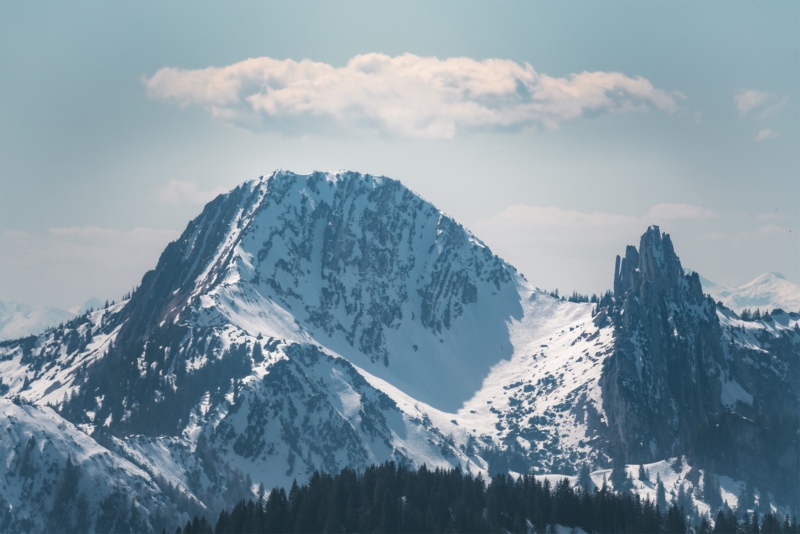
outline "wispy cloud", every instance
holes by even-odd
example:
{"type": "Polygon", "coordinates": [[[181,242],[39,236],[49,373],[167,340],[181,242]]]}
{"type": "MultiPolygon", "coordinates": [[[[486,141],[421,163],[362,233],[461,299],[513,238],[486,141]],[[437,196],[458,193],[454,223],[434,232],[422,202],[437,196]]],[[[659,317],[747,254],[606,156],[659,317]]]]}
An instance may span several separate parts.
{"type": "Polygon", "coordinates": [[[664,231],[672,234],[684,263],[706,273],[736,271],[728,268],[744,255],[763,255],[765,269],[775,269],[774,256],[769,254],[770,250],[796,250],[797,236],[771,214],[764,214],[735,229],[729,224],[720,224],[718,212],[705,207],[681,203],[659,203],[643,213],[626,215],[600,211],[583,211],[528,205],[514,205],[492,216],[475,221],[470,227],[496,253],[516,266],[534,283],[548,289],[599,291],[609,287],[613,276],[613,260],[615,255],[624,253],[626,245],[638,245],[640,236],[649,225],[657,224],[664,231]],[[587,286],[575,287],[576,280],[587,286]]]}
{"type": "MultiPolygon", "coordinates": [[[[743,90],[735,94],[733,101],[739,113],[742,117],[749,115],[752,120],[763,123],[780,112],[789,104],[789,96],[785,96],[776,102],[777,96],[767,91],[752,90],[743,90]]],[[[771,127],[761,127],[755,134],[754,139],[759,142],[769,139],[777,138],[780,134],[771,127]]]]}
{"type": "Polygon", "coordinates": [[[765,128],[758,131],[755,137],[756,141],[761,141],[769,139],[778,137],[778,133],[770,128],[765,128]]]}
{"type": "Polygon", "coordinates": [[[755,108],[759,107],[773,96],[768,92],[756,90],[742,90],[735,95],[733,100],[737,110],[743,116],[755,108]]]}
{"type": "Polygon", "coordinates": [[[756,117],[759,120],[765,120],[770,117],[778,113],[786,108],[789,103],[790,97],[786,96],[775,103],[765,107],[763,109],[756,117]]]}
{"type": "Polygon", "coordinates": [[[608,287],[612,278],[613,257],[624,252],[626,244],[638,245],[640,236],[649,225],[658,224],[666,231],[686,220],[708,220],[719,216],[709,208],[682,203],[661,203],[653,206],[645,213],[628,215],[599,211],[588,212],[550,207],[523,205],[512,206],[495,215],[478,220],[471,227],[495,252],[516,266],[535,283],[550,289],[557,287],[571,289],[576,280],[591,280],[593,290],[601,290],[608,287]]]}
{"type": "Polygon", "coordinates": [[[584,212],[573,210],[566,210],[555,207],[546,207],[526,205],[514,205],[493,216],[479,220],[474,225],[476,229],[493,234],[517,234],[529,244],[536,242],[564,242],[565,237],[579,235],[592,241],[606,241],[614,238],[618,230],[628,227],[641,227],[641,218],[603,212],[584,212]]]}
{"type": "Polygon", "coordinates": [[[674,204],[668,203],[660,203],[651,207],[646,216],[646,218],[656,222],[665,220],[690,219],[698,220],[715,218],[719,215],[712,209],[681,203],[674,204]]]}
{"type": "Polygon", "coordinates": [[[158,199],[163,202],[173,204],[181,204],[185,203],[192,204],[204,204],[221,194],[228,191],[221,185],[209,190],[201,190],[195,183],[178,180],[171,180],[168,184],[158,190],[158,199]]]}
{"type": "Polygon", "coordinates": [[[768,212],[756,215],[756,219],[768,221],[773,220],[787,220],[787,214],[779,212],[777,209],[773,212],[768,212]]]}
{"type": "Polygon", "coordinates": [[[624,112],[653,108],[668,111],[675,111],[683,94],[658,89],[645,78],[627,76],[617,72],[584,72],[562,77],[553,77],[535,71],[531,65],[502,59],[487,59],[422,57],[410,54],[393,57],[375,53],[354,56],[343,68],[309,60],[280,60],[267,57],[250,59],[227,66],[191,70],[163,68],[144,81],[150,98],[176,102],[181,106],[199,105],[218,118],[250,126],[265,119],[290,118],[322,118],[360,127],[377,128],[405,136],[432,138],[451,138],[461,131],[485,128],[522,128],[537,127],[556,128],[563,122],[591,114],[624,112]]]}
{"type": "Polygon", "coordinates": [[[85,301],[87,297],[116,298],[139,282],[146,271],[155,267],[158,257],[168,242],[178,237],[179,232],[165,229],[139,228],[123,230],[93,226],[51,228],[43,232],[11,230],[0,233],[0,271],[4,280],[13,280],[14,284],[2,285],[2,299],[23,301],[33,305],[51,305],[65,308],[85,301]]]}
{"type": "Polygon", "coordinates": [[[605,242],[614,241],[631,230],[641,233],[647,226],[675,220],[708,220],[719,216],[713,209],[682,203],[660,203],[653,206],[644,215],[624,215],[598,211],[586,212],[558,208],[526,205],[514,205],[495,215],[476,222],[475,227],[498,234],[510,234],[519,233],[526,236],[525,240],[531,242],[551,241],[556,242],[605,242]]]}

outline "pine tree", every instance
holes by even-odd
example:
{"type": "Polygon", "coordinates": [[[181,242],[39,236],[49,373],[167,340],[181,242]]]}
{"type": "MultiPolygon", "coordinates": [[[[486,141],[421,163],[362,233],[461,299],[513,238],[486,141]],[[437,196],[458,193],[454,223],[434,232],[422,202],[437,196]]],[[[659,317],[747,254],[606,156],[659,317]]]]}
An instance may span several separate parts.
{"type": "Polygon", "coordinates": [[[595,487],[590,475],[590,468],[588,464],[584,463],[580,467],[577,483],[579,484],[583,492],[591,492],[595,487]]]}
{"type": "Polygon", "coordinates": [[[712,510],[718,510],[722,505],[722,501],[721,490],[718,478],[712,473],[708,472],[704,473],[703,496],[703,500],[709,505],[712,510]]]}
{"type": "Polygon", "coordinates": [[[676,533],[685,534],[686,530],[686,524],[683,511],[673,504],[669,509],[666,515],[665,524],[665,532],[670,533],[676,533]]]}
{"type": "Polygon", "coordinates": [[[260,342],[256,341],[253,348],[252,356],[254,363],[260,363],[264,361],[263,349],[260,342]]]}
{"type": "Polygon", "coordinates": [[[642,463],[641,465],[640,463],[638,477],[640,481],[647,482],[649,482],[649,477],[642,463]]]}
{"type": "Polygon", "coordinates": [[[657,474],[657,485],[656,500],[656,504],[659,510],[663,513],[667,512],[667,507],[666,494],[664,486],[659,474],[657,474]]]}
{"type": "Polygon", "coordinates": [[[755,504],[754,499],[754,492],[751,484],[748,480],[744,487],[741,491],[738,499],[737,508],[737,514],[743,514],[754,508],[755,504]]]}
{"type": "Polygon", "coordinates": [[[730,510],[729,508],[726,514],[721,509],[717,514],[713,531],[714,534],[737,534],[737,520],[730,510]]]}
{"type": "Polygon", "coordinates": [[[758,508],[762,514],[766,514],[771,513],[772,509],[771,505],[771,501],[769,497],[769,493],[765,490],[760,492],[759,497],[759,504],[758,508]]]}
{"type": "Polygon", "coordinates": [[[610,479],[613,486],[614,490],[619,492],[628,491],[632,485],[627,473],[624,457],[620,453],[614,457],[610,479]]]}

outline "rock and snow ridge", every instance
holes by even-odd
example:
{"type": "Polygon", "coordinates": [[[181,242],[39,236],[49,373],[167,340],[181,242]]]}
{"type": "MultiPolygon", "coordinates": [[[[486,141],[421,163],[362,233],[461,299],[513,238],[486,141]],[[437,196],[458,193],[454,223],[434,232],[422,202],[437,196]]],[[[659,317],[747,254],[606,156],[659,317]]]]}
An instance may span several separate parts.
{"type": "Polygon", "coordinates": [[[717,284],[701,276],[700,278],[704,291],[710,295],[717,301],[721,302],[727,307],[739,313],[746,309],[753,311],[757,309],[768,312],[774,309],[781,309],[788,312],[800,312],[800,286],[789,281],[781,273],[771,272],[762,275],[744,285],[733,288],[717,284]]]}
{"type": "Polygon", "coordinates": [[[94,297],[89,299],[81,306],[75,306],[67,310],[53,307],[35,308],[18,302],[0,301],[0,341],[20,338],[32,335],[37,335],[48,329],[64,323],[91,309],[99,309],[103,304],[94,297]]]}
{"type": "Polygon", "coordinates": [[[0,340],[15,339],[43,332],[47,329],[72,319],[75,315],[68,311],[51,307],[35,309],[22,303],[0,301],[0,340]]]}
{"type": "Polygon", "coordinates": [[[0,399],[0,429],[4,435],[0,442],[0,456],[3,460],[0,496],[0,528],[3,532],[34,531],[42,532],[145,531],[172,526],[180,513],[154,478],[134,464],[113,453],[54,412],[51,408],[0,399]]]}
{"type": "Polygon", "coordinates": [[[638,250],[631,246],[615,282],[615,300],[600,305],[564,302],[539,291],[467,230],[394,180],[349,172],[302,175],[278,172],[246,183],[209,203],[178,240],[170,244],[129,301],[86,315],[40,337],[0,344],[0,375],[5,396],[53,407],[117,457],[133,464],[151,477],[176,509],[206,510],[207,516],[258,490],[305,479],[316,469],[331,471],[389,460],[411,465],[456,466],[473,473],[570,472],[581,462],[601,467],[618,455],[645,464],[686,452],[687,424],[708,424],[719,410],[738,410],[749,418],[779,404],[785,412],[797,396],[798,317],[789,315],[773,322],[742,325],[699,294],[693,277],[684,275],[667,236],[649,228],[638,250]],[[651,418],[664,416],[680,439],[656,433],[651,418]],[[657,315],[669,326],[656,327],[643,319],[657,315]],[[674,385],[684,377],[692,377],[684,387],[674,385]],[[641,444],[624,437],[628,430],[641,444]]]}

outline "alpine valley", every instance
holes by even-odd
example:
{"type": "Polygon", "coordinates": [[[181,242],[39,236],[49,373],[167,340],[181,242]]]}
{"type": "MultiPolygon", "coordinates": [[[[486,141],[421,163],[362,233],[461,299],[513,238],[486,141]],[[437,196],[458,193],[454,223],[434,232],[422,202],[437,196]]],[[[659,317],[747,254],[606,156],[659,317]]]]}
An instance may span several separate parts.
{"type": "Polygon", "coordinates": [[[656,475],[666,489],[667,500],[679,501],[693,518],[729,506],[798,514],[800,504],[800,310],[775,310],[747,321],[705,294],[698,275],[683,269],[669,236],[652,226],[620,256],[608,259],[609,292],[594,299],[562,299],[539,290],[462,226],[395,180],[350,172],[301,175],[280,171],[242,185],[207,204],[127,299],[84,314],[42,334],[0,343],[0,532],[57,531],[171,531],[196,514],[216,519],[221,510],[272,488],[307,481],[315,471],[335,472],[390,461],[409,467],[458,467],[466,473],[573,477],[588,468],[593,483],[657,500],[656,475]],[[651,479],[636,477],[641,464],[651,479]]]}

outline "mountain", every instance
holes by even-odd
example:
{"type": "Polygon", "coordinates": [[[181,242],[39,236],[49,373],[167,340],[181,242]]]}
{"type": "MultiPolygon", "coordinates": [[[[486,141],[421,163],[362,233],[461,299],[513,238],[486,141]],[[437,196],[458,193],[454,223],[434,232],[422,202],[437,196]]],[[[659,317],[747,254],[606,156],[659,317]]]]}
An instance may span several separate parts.
{"type": "Polygon", "coordinates": [[[48,328],[56,326],[74,317],[74,314],[62,309],[50,307],[35,309],[20,303],[0,301],[0,340],[18,338],[34,334],[39,334],[48,328]]]}
{"type": "Polygon", "coordinates": [[[706,279],[701,276],[700,279],[704,290],[716,300],[721,302],[727,307],[740,314],[744,309],[769,311],[773,309],[782,309],[788,311],[800,311],[800,286],[789,281],[781,273],[771,272],[762,275],[747,284],[734,288],[723,286],[706,279]]]}
{"type": "MultiPolygon", "coordinates": [[[[170,244],[128,300],[82,315],[45,334],[0,343],[0,393],[22,405],[51,406],[46,417],[61,418],[116,459],[148,475],[173,513],[203,513],[209,518],[260,490],[307,479],[317,470],[332,472],[391,460],[407,466],[458,467],[471,473],[575,473],[582,464],[624,475],[610,485],[638,493],[644,489],[625,484],[623,465],[681,462],[696,488],[707,472],[755,486],[781,507],[797,503],[798,409],[800,402],[800,315],[776,312],[759,321],[744,321],[703,294],[698,275],[685,273],[668,237],[653,226],[617,261],[613,291],[598,302],[566,302],[540,291],[462,226],[395,180],[350,172],[301,175],[281,171],[246,183],[210,202],[177,240],[170,244]]],[[[96,529],[102,511],[89,506],[88,522],[96,529]]],[[[43,432],[51,441],[71,440],[48,427],[43,432]]]]}
{"type": "Polygon", "coordinates": [[[746,479],[752,483],[779,494],[795,504],[798,500],[797,477],[800,473],[798,437],[798,407],[800,403],[800,315],[776,311],[755,322],[744,321],[725,307],[718,308],[710,297],[704,295],[698,274],[683,271],[669,236],[652,227],[642,236],[639,249],[629,246],[624,258],[617,257],[614,282],[614,304],[603,310],[614,325],[615,352],[607,361],[601,382],[611,430],[611,455],[639,463],[687,452],[698,465],[746,479]]]}
{"type": "Polygon", "coordinates": [[[0,456],[4,459],[3,486],[0,495],[0,529],[4,532],[86,532],[92,530],[106,532],[129,531],[153,531],[172,526],[179,514],[174,498],[159,487],[158,481],[133,464],[112,453],[49,408],[0,399],[0,427],[4,435],[0,442],[0,456]]]}
{"type": "Polygon", "coordinates": [[[99,309],[104,305],[99,299],[95,297],[91,297],[84,302],[82,306],[74,306],[69,308],[69,312],[75,315],[79,315],[83,314],[89,310],[99,309]]]}

